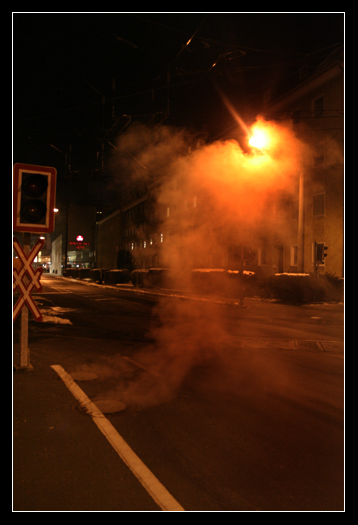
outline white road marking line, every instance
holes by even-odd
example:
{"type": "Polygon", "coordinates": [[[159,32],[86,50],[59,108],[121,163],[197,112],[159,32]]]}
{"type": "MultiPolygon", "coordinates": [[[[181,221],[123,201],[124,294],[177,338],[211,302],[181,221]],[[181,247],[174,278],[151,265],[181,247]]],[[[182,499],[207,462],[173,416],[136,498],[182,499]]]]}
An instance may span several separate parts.
{"type": "Polygon", "coordinates": [[[51,367],[59,376],[73,395],[87,411],[99,429],[104,435],[121,458],[141,483],[149,494],[162,510],[167,511],[183,511],[185,510],[171,495],[167,490],[146,466],[118,433],[111,423],[107,420],[103,414],[75,382],[69,374],[59,365],[51,365],[51,367]]]}

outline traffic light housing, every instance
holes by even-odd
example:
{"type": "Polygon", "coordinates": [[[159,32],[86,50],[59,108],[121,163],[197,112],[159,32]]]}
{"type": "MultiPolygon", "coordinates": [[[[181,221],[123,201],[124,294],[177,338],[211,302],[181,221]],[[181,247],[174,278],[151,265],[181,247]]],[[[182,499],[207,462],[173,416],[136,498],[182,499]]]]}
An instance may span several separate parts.
{"type": "Polygon", "coordinates": [[[325,257],[327,257],[327,253],[328,247],[323,243],[319,243],[315,242],[315,264],[317,265],[324,264],[325,260],[325,257]]]}
{"type": "Polygon", "coordinates": [[[56,185],[56,169],[52,167],[30,165],[24,164],[15,164],[13,175],[13,230],[19,232],[44,233],[52,233],[54,229],[54,216],[56,185]]]}

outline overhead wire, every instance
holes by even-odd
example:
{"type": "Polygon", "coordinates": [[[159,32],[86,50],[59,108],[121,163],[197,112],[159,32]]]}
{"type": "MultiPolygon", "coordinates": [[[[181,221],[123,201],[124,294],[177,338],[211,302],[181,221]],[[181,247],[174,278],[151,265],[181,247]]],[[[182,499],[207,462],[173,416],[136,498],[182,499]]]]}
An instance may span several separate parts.
{"type": "MultiPolygon", "coordinates": [[[[180,78],[181,82],[173,82],[173,71],[171,77],[168,73],[184,50],[188,48],[194,38],[202,42],[224,46],[228,49],[242,51],[243,49],[262,53],[281,53],[276,50],[268,49],[260,49],[246,46],[224,43],[214,39],[201,36],[198,35],[199,30],[203,25],[209,14],[206,14],[194,32],[190,34],[186,32],[147,18],[131,14],[133,16],[141,19],[148,23],[160,25],[166,28],[183,34],[190,37],[182,46],[175,56],[164,69],[167,71],[166,80],[166,85],[155,86],[162,74],[153,79],[148,79],[135,81],[123,84],[121,85],[128,87],[140,84],[151,84],[150,88],[131,92],[107,99],[107,102],[112,102],[128,98],[142,96],[149,93],[161,92],[167,89],[167,109],[169,109],[169,88],[174,89],[183,85],[183,83],[190,87],[200,82],[210,73],[210,77],[214,78],[221,75],[226,72],[225,68],[221,69],[217,67],[218,61],[234,51],[228,51],[218,56],[218,58],[207,70],[179,71],[174,72],[174,76],[180,78]]],[[[275,63],[246,66],[231,66],[229,69],[230,73],[242,73],[246,71],[265,69],[275,67],[287,67],[297,65],[304,60],[316,60],[318,55],[334,47],[333,43],[332,45],[308,54],[296,53],[288,53],[297,57],[297,60],[275,63]]],[[[47,112],[41,115],[35,115],[14,121],[14,124],[20,124],[34,120],[42,119],[65,114],[83,109],[101,105],[103,101],[95,101],[87,103],[73,106],[54,111],[47,112]]],[[[57,101],[61,97],[57,97],[35,101],[31,102],[36,105],[53,101],[57,101]]],[[[108,34],[112,38],[123,41],[120,36],[119,39],[115,34],[101,26],[95,25],[100,29],[108,34]]],[[[78,17],[92,25],[93,21],[83,17],[78,17]]],[[[69,93],[62,96],[76,97],[80,95],[72,94],[69,93]]],[[[287,55],[286,51],[283,52],[287,55]]]]}

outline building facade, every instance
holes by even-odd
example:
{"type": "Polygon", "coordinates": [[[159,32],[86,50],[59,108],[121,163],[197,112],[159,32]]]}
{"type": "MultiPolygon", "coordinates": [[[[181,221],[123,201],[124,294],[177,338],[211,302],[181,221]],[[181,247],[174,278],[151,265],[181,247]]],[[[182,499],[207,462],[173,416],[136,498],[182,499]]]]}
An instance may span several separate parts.
{"type": "Polygon", "coordinates": [[[155,197],[155,192],[150,187],[144,195],[129,202],[121,208],[114,211],[109,215],[98,221],[97,226],[97,264],[100,269],[141,269],[161,266],[162,262],[161,256],[164,237],[162,223],[158,215],[158,207],[155,197]]]}
{"type": "Polygon", "coordinates": [[[60,209],[56,217],[56,227],[52,237],[52,257],[51,272],[62,275],[67,267],[90,268],[95,265],[96,255],[96,241],[95,237],[96,217],[96,208],[92,206],[85,206],[72,204],[60,209]]]}
{"type": "Polygon", "coordinates": [[[296,78],[289,86],[276,83],[275,88],[263,93],[262,105],[257,104],[258,112],[267,120],[290,124],[298,138],[314,152],[309,161],[297,171],[293,192],[275,194],[255,236],[239,222],[229,224],[210,216],[210,201],[205,192],[189,186],[184,188],[179,179],[172,178],[170,191],[163,192],[159,189],[167,184],[159,179],[140,196],[130,201],[97,224],[98,267],[113,268],[129,268],[174,267],[177,261],[187,270],[195,268],[222,268],[232,270],[248,270],[264,276],[280,273],[327,273],[343,278],[344,272],[344,75],[342,50],[337,49],[323,63],[298,68],[296,78]]]}
{"type": "Polygon", "coordinates": [[[96,251],[97,255],[96,266],[101,269],[117,269],[118,265],[118,259],[120,252],[123,248],[121,245],[122,243],[122,236],[121,232],[122,226],[122,215],[120,210],[115,210],[115,211],[103,219],[98,221],[96,225],[96,235],[97,239],[96,246],[96,251]]]}
{"type": "Polygon", "coordinates": [[[342,278],[344,274],[344,74],[343,53],[342,49],[337,49],[323,62],[310,71],[309,67],[304,65],[297,71],[297,85],[275,99],[270,92],[271,99],[262,110],[265,118],[291,122],[298,137],[313,149],[311,165],[303,168],[298,175],[296,194],[287,205],[283,219],[291,222],[291,233],[283,246],[283,270],[309,273],[315,271],[332,274],[342,278]]]}

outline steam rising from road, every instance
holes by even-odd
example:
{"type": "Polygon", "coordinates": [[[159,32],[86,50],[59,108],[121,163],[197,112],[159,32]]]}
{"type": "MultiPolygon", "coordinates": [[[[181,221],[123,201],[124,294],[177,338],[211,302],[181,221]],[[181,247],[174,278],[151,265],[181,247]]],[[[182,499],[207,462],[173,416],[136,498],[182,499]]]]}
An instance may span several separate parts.
{"type": "MultiPolygon", "coordinates": [[[[292,195],[296,191],[299,171],[311,157],[310,149],[297,138],[290,127],[258,119],[251,129],[251,133],[266,137],[267,141],[261,149],[241,145],[235,140],[218,141],[206,144],[197,137],[182,130],[163,126],[153,130],[140,125],[134,126],[121,136],[117,146],[114,165],[119,174],[121,190],[130,194],[131,188],[148,187],[156,193],[158,229],[165,236],[161,248],[161,266],[170,268],[173,286],[190,287],[189,275],[192,268],[209,267],[225,268],[228,264],[227,245],[248,242],[253,244],[270,230],[273,223],[274,206],[278,195],[292,195]]],[[[141,373],[126,384],[124,392],[118,394],[126,397],[126,402],[144,405],[153,404],[169,400],[186,378],[194,366],[213,360],[224,362],[224,355],[230,343],[222,307],[216,304],[163,298],[157,306],[158,325],[150,334],[156,342],[133,357],[150,372],[141,373]]]]}

